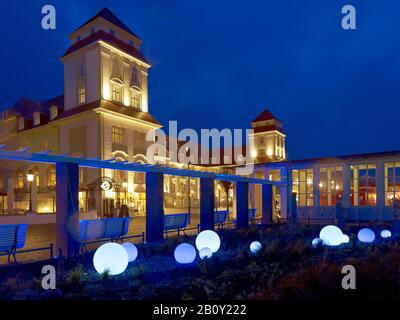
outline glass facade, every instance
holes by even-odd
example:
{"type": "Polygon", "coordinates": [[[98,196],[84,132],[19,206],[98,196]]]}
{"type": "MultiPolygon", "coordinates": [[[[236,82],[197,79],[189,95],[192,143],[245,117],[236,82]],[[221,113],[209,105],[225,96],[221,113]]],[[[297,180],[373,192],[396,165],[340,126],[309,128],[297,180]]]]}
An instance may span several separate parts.
{"type": "Polygon", "coordinates": [[[351,206],[376,206],[376,164],[366,164],[364,165],[354,165],[350,166],[351,171],[350,196],[351,206]]]}
{"type": "Polygon", "coordinates": [[[400,201],[400,162],[396,162],[392,163],[386,163],[384,167],[385,198],[385,206],[392,206],[395,199],[400,201]]]}
{"type": "Polygon", "coordinates": [[[319,169],[319,186],[320,202],[320,206],[335,206],[339,200],[343,198],[343,166],[338,166],[336,167],[327,167],[319,169]]]}
{"type": "Polygon", "coordinates": [[[297,195],[297,202],[298,206],[313,206],[313,169],[303,169],[299,170],[292,170],[292,192],[295,192],[297,195]]]}

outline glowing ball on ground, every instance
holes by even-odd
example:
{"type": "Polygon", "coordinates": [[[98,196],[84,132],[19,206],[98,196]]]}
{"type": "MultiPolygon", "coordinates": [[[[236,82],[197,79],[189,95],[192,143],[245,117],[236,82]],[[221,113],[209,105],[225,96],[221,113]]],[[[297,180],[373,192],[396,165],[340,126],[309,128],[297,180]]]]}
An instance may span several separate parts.
{"type": "Polygon", "coordinates": [[[135,261],[138,255],[138,250],[136,246],[132,243],[128,242],[124,242],[122,245],[127,252],[128,256],[128,261],[131,262],[135,261]]]}
{"type": "Polygon", "coordinates": [[[320,238],[316,238],[312,240],[312,246],[315,248],[319,247],[318,246],[323,244],[323,242],[320,238]]]}
{"type": "Polygon", "coordinates": [[[195,248],[191,245],[187,243],[183,243],[181,244],[180,244],[175,248],[174,255],[176,262],[180,263],[181,264],[187,264],[191,263],[195,260],[196,256],[196,252],[195,248]]]}
{"type": "Polygon", "coordinates": [[[344,234],[342,236],[342,243],[349,243],[350,239],[348,235],[344,234]]]}
{"type": "Polygon", "coordinates": [[[323,241],[324,245],[333,246],[337,246],[341,244],[342,242],[342,238],[343,234],[341,230],[336,226],[332,225],[328,225],[323,228],[320,232],[319,238],[323,241]]]}
{"type": "Polygon", "coordinates": [[[213,253],[217,252],[220,246],[221,242],[219,237],[217,233],[211,230],[204,230],[197,235],[195,243],[198,250],[200,251],[201,249],[206,247],[210,249],[213,253]]]}
{"type": "Polygon", "coordinates": [[[99,247],[96,251],[93,258],[93,263],[95,268],[98,273],[102,273],[108,271],[112,275],[116,275],[120,274],[125,271],[128,265],[128,253],[122,245],[115,243],[106,243],[99,247]]]}
{"type": "Polygon", "coordinates": [[[391,231],[387,230],[382,230],[380,234],[382,238],[390,238],[392,236],[391,231]]]}
{"type": "Polygon", "coordinates": [[[365,243],[372,243],[375,239],[375,233],[370,229],[368,228],[364,228],[360,230],[359,231],[357,236],[359,241],[365,243]]]}
{"type": "Polygon", "coordinates": [[[210,258],[211,258],[212,254],[212,253],[211,249],[210,249],[206,247],[202,248],[199,252],[199,255],[201,259],[210,258]]]}
{"type": "Polygon", "coordinates": [[[250,246],[250,250],[252,253],[256,253],[261,250],[262,246],[260,242],[256,241],[255,241],[251,243],[250,246]]]}

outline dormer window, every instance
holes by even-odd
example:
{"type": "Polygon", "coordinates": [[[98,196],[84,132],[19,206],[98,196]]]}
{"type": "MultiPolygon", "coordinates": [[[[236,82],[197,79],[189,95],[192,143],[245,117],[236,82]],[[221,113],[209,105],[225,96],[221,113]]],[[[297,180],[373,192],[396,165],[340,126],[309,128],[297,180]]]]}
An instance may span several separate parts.
{"type": "Polygon", "coordinates": [[[34,112],[33,115],[33,125],[36,126],[40,125],[40,113],[38,112],[34,112]]]}
{"type": "Polygon", "coordinates": [[[84,104],[86,101],[86,91],[84,86],[80,86],[78,89],[78,98],[79,104],[84,104]]]}
{"type": "Polygon", "coordinates": [[[50,120],[54,120],[58,115],[58,107],[55,105],[54,105],[50,107],[50,120]]]}
{"type": "Polygon", "coordinates": [[[109,31],[110,35],[111,35],[115,37],[115,30],[114,30],[110,28],[109,31]]]}

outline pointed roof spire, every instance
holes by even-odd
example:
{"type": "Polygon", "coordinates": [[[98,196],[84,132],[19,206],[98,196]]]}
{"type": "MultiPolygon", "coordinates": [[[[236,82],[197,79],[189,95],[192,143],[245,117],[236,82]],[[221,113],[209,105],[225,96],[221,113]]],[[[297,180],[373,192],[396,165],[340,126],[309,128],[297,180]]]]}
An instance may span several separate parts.
{"type": "Polygon", "coordinates": [[[257,116],[252,122],[258,122],[262,121],[275,120],[280,121],[267,109],[265,109],[262,113],[257,116]]]}
{"type": "Polygon", "coordinates": [[[98,13],[76,29],[75,31],[78,30],[96,19],[100,17],[106,20],[125,31],[131,34],[140,40],[140,38],[128,27],[118,18],[107,8],[103,8],[102,10],[98,12],[98,13]]]}

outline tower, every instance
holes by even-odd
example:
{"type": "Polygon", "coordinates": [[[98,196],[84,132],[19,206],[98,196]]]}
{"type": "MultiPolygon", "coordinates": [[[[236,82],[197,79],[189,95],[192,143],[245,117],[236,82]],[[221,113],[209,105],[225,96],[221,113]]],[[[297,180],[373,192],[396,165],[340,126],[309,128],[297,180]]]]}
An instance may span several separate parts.
{"type": "Polygon", "coordinates": [[[254,131],[254,150],[252,151],[252,155],[256,162],[266,162],[283,160],[286,158],[285,147],[285,136],[282,123],[266,108],[263,112],[252,121],[252,127],[254,131]]]}
{"type": "Polygon", "coordinates": [[[70,34],[71,44],[61,59],[64,65],[64,101],[65,111],[100,100],[104,100],[143,112],[148,112],[148,85],[147,78],[150,65],[140,50],[142,40],[134,33],[109,10],[106,7],[70,34]]]}

